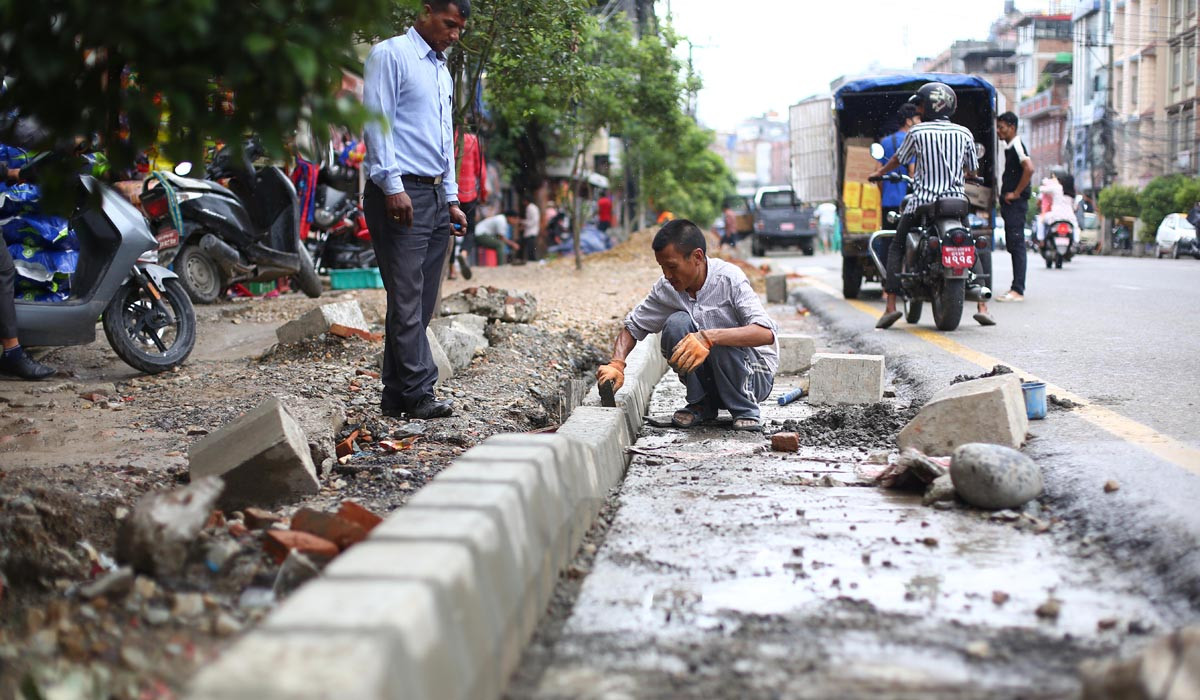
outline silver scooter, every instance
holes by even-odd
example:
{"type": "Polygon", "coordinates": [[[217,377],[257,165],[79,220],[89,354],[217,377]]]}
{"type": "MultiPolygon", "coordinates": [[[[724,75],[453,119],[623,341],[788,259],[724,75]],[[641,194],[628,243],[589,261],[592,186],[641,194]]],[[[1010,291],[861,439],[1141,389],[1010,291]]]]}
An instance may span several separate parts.
{"type": "Polygon", "coordinates": [[[123,197],[90,176],[81,176],[81,200],[70,221],[80,241],[79,262],[72,283],[72,297],[63,303],[16,301],[17,328],[23,346],[66,346],[87,344],[95,341],[98,318],[114,351],[123,361],[145,373],[158,373],[176,368],[184,362],[194,347],[197,325],[194,309],[176,274],[156,264],[158,244],[141,213],[123,197]]]}

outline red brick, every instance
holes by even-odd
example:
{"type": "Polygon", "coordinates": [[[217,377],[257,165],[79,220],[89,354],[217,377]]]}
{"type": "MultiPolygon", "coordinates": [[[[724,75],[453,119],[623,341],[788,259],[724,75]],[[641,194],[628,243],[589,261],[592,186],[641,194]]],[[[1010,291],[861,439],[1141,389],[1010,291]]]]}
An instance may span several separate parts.
{"type": "Polygon", "coordinates": [[[340,550],[344,550],[350,546],[365,539],[367,530],[352,521],[344,519],[335,514],[327,513],[308,508],[302,508],[293,515],[291,522],[291,530],[309,533],[334,543],[340,550]]]}
{"type": "Polygon", "coordinates": [[[355,430],[345,439],[337,443],[335,450],[338,458],[345,457],[351,455],[355,452],[354,446],[354,442],[360,433],[360,430],[355,430]]]}
{"type": "Polygon", "coordinates": [[[218,509],[211,512],[204,529],[212,528],[225,527],[226,523],[226,519],[224,513],[218,509]]]}
{"type": "Polygon", "coordinates": [[[295,550],[307,556],[315,562],[325,562],[335,557],[339,551],[336,544],[318,536],[305,532],[290,530],[268,530],[264,536],[264,548],[273,558],[277,564],[281,564],[291,550],[295,550]]]}
{"type": "Polygon", "coordinates": [[[254,507],[248,507],[243,510],[244,525],[251,530],[261,530],[270,528],[271,525],[282,520],[281,516],[266,510],[254,507]]]}
{"type": "Polygon", "coordinates": [[[798,434],[793,432],[775,433],[771,438],[771,445],[773,450],[787,452],[798,452],[799,444],[798,434]]]}
{"type": "Polygon", "coordinates": [[[227,531],[236,538],[242,537],[248,534],[249,531],[245,524],[241,521],[234,520],[227,523],[227,531]]]}
{"type": "Polygon", "coordinates": [[[380,373],[374,371],[362,369],[356,369],[356,375],[361,376],[365,376],[374,379],[378,379],[381,377],[380,373]]]}
{"type": "Polygon", "coordinates": [[[363,330],[349,327],[339,324],[330,324],[329,333],[335,336],[348,339],[352,337],[357,337],[369,342],[381,342],[384,337],[380,334],[373,334],[363,330]]]}
{"type": "Polygon", "coordinates": [[[353,501],[345,500],[340,505],[338,516],[342,519],[356,524],[368,533],[375,527],[383,521],[383,518],[367,509],[361,505],[353,501]]]}

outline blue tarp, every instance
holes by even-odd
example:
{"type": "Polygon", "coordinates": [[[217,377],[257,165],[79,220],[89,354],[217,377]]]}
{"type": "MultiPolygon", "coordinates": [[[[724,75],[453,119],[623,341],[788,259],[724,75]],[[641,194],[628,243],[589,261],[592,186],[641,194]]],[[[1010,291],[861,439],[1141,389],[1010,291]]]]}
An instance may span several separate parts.
{"type": "Polygon", "coordinates": [[[986,90],[994,103],[995,89],[989,82],[977,76],[951,73],[904,73],[863,78],[849,82],[838,89],[834,95],[837,109],[843,109],[842,98],[844,94],[864,92],[890,88],[901,88],[905,86],[912,86],[914,90],[922,84],[929,82],[942,82],[953,88],[980,88],[986,90]]]}

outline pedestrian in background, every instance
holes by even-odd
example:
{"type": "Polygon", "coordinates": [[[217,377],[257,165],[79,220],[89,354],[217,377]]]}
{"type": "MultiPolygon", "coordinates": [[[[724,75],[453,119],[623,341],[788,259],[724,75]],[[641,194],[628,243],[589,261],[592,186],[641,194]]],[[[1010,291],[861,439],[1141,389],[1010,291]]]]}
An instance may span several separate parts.
{"type": "Polygon", "coordinates": [[[601,195],[597,203],[597,212],[598,228],[602,233],[606,233],[611,227],[613,223],[613,201],[607,190],[602,190],[601,195]]]}
{"type": "Polygon", "coordinates": [[[478,208],[487,202],[489,195],[487,187],[487,168],[485,156],[477,135],[470,131],[456,136],[456,144],[461,143],[457,176],[459,204],[467,219],[466,232],[461,242],[461,248],[465,253],[469,264],[476,264],[475,253],[476,248],[475,229],[479,213],[478,208]]]}
{"type": "Polygon", "coordinates": [[[435,397],[433,391],[438,375],[425,331],[434,313],[452,222],[464,232],[468,221],[459,204],[455,178],[452,123],[453,83],[445,62],[445,51],[459,39],[470,13],[470,0],[428,0],[409,31],[375,45],[366,59],[364,78],[364,104],[369,110],[384,117],[385,123],[370,120],[366,128],[368,182],[364,197],[364,207],[385,288],[387,303],[381,411],[387,417],[434,418],[452,415],[452,405],[435,397]]]}
{"type": "Polygon", "coordinates": [[[532,199],[527,199],[522,224],[522,253],[525,262],[536,260],[536,248],[541,226],[541,212],[532,199]]]}
{"type": "Polygon", "coordinates": [[[818,236],[823,252],[827,252],[837,250],[833,246],[833,239],[837,221],[837,208],[835,204],[831,202],[825,202],[817,206],[816,211],[818,226],[818,236]]]}
{"type": "Polygon", "coordinates": [[[1006,250],[1011,254],[1013,269],[1013,279],[1010,291],[995,298],[1000,302],[1019,302],[1024,300],[1027,262],[1024,232],[1029,199],[1031,195],[1030,183],[1034,170],[1032,162],[1017,132],[1019,122],[1017,116],[1010,111],[997,116],[997,134],[1002,139],[1005,157],[1004,169],[1001,180],[1001,200],[1000,213],[1004,221],[1006,250]]]}

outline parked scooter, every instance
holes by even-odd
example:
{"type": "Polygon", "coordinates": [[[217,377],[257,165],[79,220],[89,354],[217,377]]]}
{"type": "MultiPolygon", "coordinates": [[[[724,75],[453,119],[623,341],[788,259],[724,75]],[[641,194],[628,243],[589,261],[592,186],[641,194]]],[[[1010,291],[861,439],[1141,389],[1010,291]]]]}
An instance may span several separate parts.
{"type": "Polygon", "coordinates": [[[141,214],[126,199],[89,176],[81,176],[80,203],[70,222],[80,242],[79,264],[72,282],[73,298],[60,303],[16,301],[17,326],[22,343],[29,346],[63,346],[88,344],[96,339],[96,318],[101,319],[106,338],[118,356],[132,367],[149,374],[179,368],[193,350],[196,334],[196,320],[193,306],[175,273],[156,264],[158,244],[141,214]]]}
{"type": "Polygon", "coordinates": [[[364,215],[354,195],[326,184],[318,184],[315,190],[316,203],[309,236],[304,242],[319,272],[334,269],[356,269],[377,267],[376,255],[371,242],[364,215]]]}
{"type": "MultiPolygon", "coordinates": [[[[905,302],[905,320],[912,325],[919,322],[925,301],[931,303],[935,325],[941,331],[954,331],[960,323],[965,300],[986,301],[991,297],[991,290],[982,284],[982,277],[974,273],[977,250],[986,250],[990,244],[988,231],[972,232],[966,224],[971,206],[966,198],[946,197],[917,209],[915,222],[908,233],[900,276],[900,282],[905,302]]],[[[879,257],[875,239],[895,235],[895,231],[879,231],[871,235],[869,251],[882,276],[886,276],[886,264],[879,257]]],[[[893,172],[871,181],[907,182],[912,187],[915,181],[907,175],[893,172]]]]}
{"type": "Polygon", "coordinates": [[[251,161],[261,153],[259,145],[249,142],[238,160],[228,146],[218,151],[202,180],[185,177],[191,172],[191,163],[180,163],[173,172],[156,172],[145,184],[140,201],[159,242],[162,260],[173,265],[190,297],[197,303],[213,303],[225,288],[235,283],[271,281],[293,275],[299,288],[310,297],[319,297],[322,289],[312,258],[299,238],[299,211],[295,186],[279,167],[268,166],[255,170],[251,161]],[[228,188],[217,182],[228,179],[228,188]]]}
{"type": "Polygon", "coordinates": [[[1047,270],[1052,267],[1061,269],[1064,262],[1070,260],[1078,250],[1075,227],[1070,221],[1054,221],[1047,225],[1044,239],[1041,243],[1041,254],[1046,263],[1047,270]]]}

